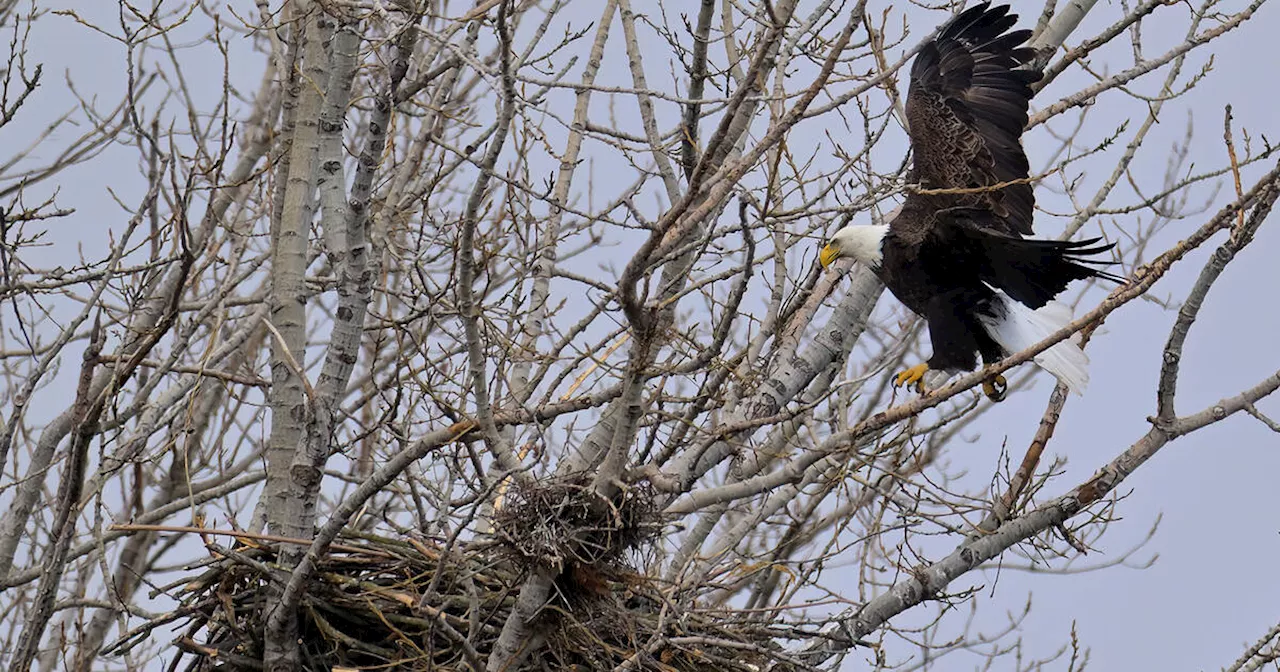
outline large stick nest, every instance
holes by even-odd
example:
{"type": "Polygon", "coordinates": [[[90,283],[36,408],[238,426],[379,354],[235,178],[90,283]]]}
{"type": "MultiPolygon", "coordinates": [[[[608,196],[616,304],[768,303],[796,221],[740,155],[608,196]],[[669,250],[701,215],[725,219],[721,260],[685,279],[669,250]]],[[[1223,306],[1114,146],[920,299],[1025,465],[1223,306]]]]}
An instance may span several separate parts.
{"type": "MultiPolygon", "coordinates": [[[[529,661],[535,669],[587,671],[615,669],[680,671],[709,670],[756,672],[785,656],[776,642],[780,633],[745,615],[680,607],[677,595],[622,562],[659,529],[650,493],[634,490],[612,502],[603,502],[577,483],[560,482],[516,490],[494,518],[496,530],[490,539],[447,546],[440,541],[399,540],[364,534],[344,536],[320,562],[303,599],[298,621],[304,669],[315,672],[360,669],[430,670],[443,672],[481,670],[525,580],[534,569],[552,570],[557,576],[554,593],[533,624],[545,641],[529,661]]],[[[188,623],[175,644],[187,654],[169,668],[197,671],[261,669],[263,624],[281,575],[274,545],[241,545],[228,550],[199,578],[187,584],[181,613],[188,623]]],[[[122,652],[148,636],[153,629],[144,626],[111,648],[122,652]]]]}

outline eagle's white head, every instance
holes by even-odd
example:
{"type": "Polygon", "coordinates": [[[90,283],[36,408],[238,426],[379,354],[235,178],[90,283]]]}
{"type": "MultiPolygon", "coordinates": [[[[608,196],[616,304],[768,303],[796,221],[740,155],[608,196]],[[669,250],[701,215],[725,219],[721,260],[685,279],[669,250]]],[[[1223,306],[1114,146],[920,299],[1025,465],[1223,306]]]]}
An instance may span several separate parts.
{"type": "Polygon", "coordinates": [[[883,257],[882,248],[883,240],[888,230],[888,225],[851,225],[841,228],[820,252],[819,260],[824,269],[840,257],[849,257],[874,269],[879,267],[883,257]]]}

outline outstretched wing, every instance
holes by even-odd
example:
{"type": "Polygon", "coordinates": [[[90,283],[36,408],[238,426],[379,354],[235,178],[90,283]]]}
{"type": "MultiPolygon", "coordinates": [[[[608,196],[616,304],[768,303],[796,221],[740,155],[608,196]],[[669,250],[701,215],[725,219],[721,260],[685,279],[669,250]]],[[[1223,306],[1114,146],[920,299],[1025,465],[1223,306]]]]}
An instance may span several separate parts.
{"type": "MultiPolygon", "coordinates": [[[[1027,121],[1028,103],[1033,94],[1031,85],[1042,77],[1038,71],[1021,68],[1033,59],[1034,50],[1021,46],[1030,36],[1030,30],[1008,31],[1017,21],[1007,6],[990,7],[984,2],[959,14],[942,29],[937,37],[923,48],[913,64],[906,108],[913,154],[913,180],[928,190],[974,189],[1027,179],[1030,165],[1019,141],[1027,121]]],[[[1032,186],[1025,181],[984,192],[926,197],[934,209],[958,206],[986,208],[996,215],[997,225],[1007,236],[1032,234],[1034,199],[1032,186]]]]}

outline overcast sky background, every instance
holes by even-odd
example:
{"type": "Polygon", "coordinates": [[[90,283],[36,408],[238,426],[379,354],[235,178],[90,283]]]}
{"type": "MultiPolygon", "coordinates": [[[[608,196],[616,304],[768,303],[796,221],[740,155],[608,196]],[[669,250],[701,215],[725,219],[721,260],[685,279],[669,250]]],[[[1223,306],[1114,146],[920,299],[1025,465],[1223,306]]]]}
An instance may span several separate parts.
{"type": "MultiPolygon", "coordinates": [[[[1066,643],[1073,620],[1095,670],[1212,670],[1233,662],[1245,646],[1280,621],[1280,583],[1275,578],[1280,555],[1280,437],[1247,415],[1242,414],[1169,445],[1123,485],[1134,492],[1121,506],[1122,518],[1103,539],[1098,553],[1077,562],[1102,562],[1142,539],[1158,516],[1164,517],[1156,536],[1135,559],[1159,558],[1143,572],[1119,567],[1086,574],[1046,575],[1007,570],[1000,574],[997,589],[980,593],[993,629],[1004,611],[1018,611],[1031,593],[1035,609],[1021,632],[1031,653],[1042,655],[1066,643]]],[[[1185,346],[1177,410],[1186,415],[1251,386],[1280,367],[1280,263],[1280,225],[1273,218],[1215,286],[1185,346]]],[[[1083,480],[1143,434],[1152,413],[1162,345],[1176,314],[1149,302],[1137,302],[1114,314],[1090,345],[1092,381],[1086,396],[1070,399],[1048,453],[1068,456],[1068,473],[1044,494],[1055,495],[1083,480]]],[[[1196,122],[1191,154],[1196,165],[1215,166],[1223,163],[1222,107],[1233,104],[1236,127],[1280,141],[1278,106],[1280,7],[1264,6],[1248,24],[1190,56],[1189,72],[1215,55],[1214,72],[1185,98],[1169,104],[1147,144],[1167,148],[1183,137],[1189,114],[1196,122]]],[[[14,125],[0,133],[0,155],[8,156],[54,116],[75,105],[65,79],[109,110],[123,92],[123,48],[63,17],[45,17],[33,30],[30,61],[45,64],[45,82],[14,125]]],[[[108,190],[134,204],[142,192],[135,149],[111,148],[111,160],[94,160],[60,180],[59,205],[77,208],[77,215],[56,225],[43,254],[50,266],[61,264],[79,246],[98,246],[126,220],[108,190]]],[[[1042,376],[1033,387],[991,410],[948,454],[948,459],[987,480],[1005,441],[1017,459],[1033,435],[1051,387],[1042,376]]],[[[186,73],[195,93],[212,101],[222,78],[215,51],[206,48],[187,51],[186,73]]],[[[1221,235],[1157,284],[1153,294],[1180,302],[1221,235]]],[[[258,84],[262,55],[233,49],[233,81],[249,94],[258,84]]],[[[41,0],[42,8],[70,8],[109,23],[116,4],[102,0],[41,0]]],[[[1103,1],[1068,42],[1073,44],[1115,21],[1122,9],[1103,1]]],[[[1091,113],[1101,126],[1141,112],[1113,95],[1091,113]]],[[[1040,95],[1032,107],[1044,106],[1088,80],[1075,71],[1040,95]]],[[[1165,168],[1160,152],[1147,151],[1134,170],[1158,186],[1165,168]]],[[[1172,225],[1152,249],[1161,250],[1203,222],[1207,215],[1172,225]]],[[[793,147],[824,142],[819,123],[801,125],[788,142],[793,147]]],[[[601,81],[629,84],[625,59],[607,58],[601,81]]],[[[1034,134],[1027,140],[1034,167],[1048,146],[1049,138],[1034,134]]],[[[662,88],[671,80],[655,61],[649,81],[662,88]]],[[[954,657],[943,669],[971,669],[978,660],[954,657]]],[[[1155,75],[1134,87],[1152,95],[1164,75],[1155,75]]],[[[1268,399],[1258,408],[1280,418],[1280,399],[1268,399]]],[[[1178,39],[1186,22],[1171,22],[1170,41],[1178,39]]],[[[51,140],[56,148],[73,136],[64,130],[51,140]]],[[[973,584],[991,585],[995,575],[973,576],[973,584]]],[[[879,12],[892,3],[872,0],[869,11],[879,12]]],[[[845,669],[864,668],[856,653],[845,669]]],[[[1052,225],[1037,225],[1041,235],[1053,235],[1052,225]]],[[[1113,72],[1129,64],[1120,53],[1113,72]]],[[[1025,12],[1036,13],[1041,3],[1028,3],[1025,12]]],[[[1225,185],[1211,212],[1225,201],[1225,185]]],[[[1161,27],[1148,23],[1148,36],[1161,27]]],[[[238,4],[252,14],[252,2],[238,4]]]]}

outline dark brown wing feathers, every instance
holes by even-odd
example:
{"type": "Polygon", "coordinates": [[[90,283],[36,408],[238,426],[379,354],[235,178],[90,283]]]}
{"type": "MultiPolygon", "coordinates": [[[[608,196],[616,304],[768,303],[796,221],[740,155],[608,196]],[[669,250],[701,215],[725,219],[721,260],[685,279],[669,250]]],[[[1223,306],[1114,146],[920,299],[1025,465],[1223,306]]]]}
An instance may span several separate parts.
{"type": "MultiPolygon", "coordinates": [[[[906,108],[914,156],[913,178],[927,189],[976,188],[1025,179],[1030,169],[1019,139],[1026,124],[1032,84],[1040,79],[1042,73],[1022,67],[1034,57],[1034,50],[1020,46],[1031,36],[1028,30],[1009,31],[1018,18],[1005,6],[991,7],[984,2],[961,13],[941,30],[937,38],[923,48],[913,64],[906,108]]],[[[955,206],[976,206],[990,209],[1007,235],[1031,234],[1034,200],[1031,184],[1022,183],[979,194],[926,197],[931,210],[955,206]]]]}

